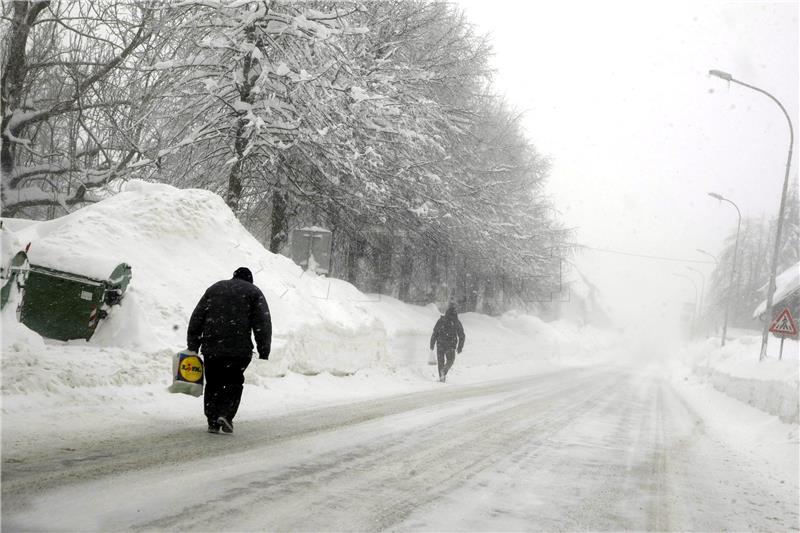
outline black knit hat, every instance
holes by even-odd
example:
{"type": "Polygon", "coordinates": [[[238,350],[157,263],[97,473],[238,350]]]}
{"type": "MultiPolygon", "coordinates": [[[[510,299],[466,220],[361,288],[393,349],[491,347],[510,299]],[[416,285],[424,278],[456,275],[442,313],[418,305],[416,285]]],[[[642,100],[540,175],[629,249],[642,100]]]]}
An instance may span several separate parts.
{"type": "Polygon", "coordinates": [[[233,278],[240,279],[248,282],[253,283],[253,276],[251,272],[248,268],[244,267],[239,267],[234,271],[233,278]]]}

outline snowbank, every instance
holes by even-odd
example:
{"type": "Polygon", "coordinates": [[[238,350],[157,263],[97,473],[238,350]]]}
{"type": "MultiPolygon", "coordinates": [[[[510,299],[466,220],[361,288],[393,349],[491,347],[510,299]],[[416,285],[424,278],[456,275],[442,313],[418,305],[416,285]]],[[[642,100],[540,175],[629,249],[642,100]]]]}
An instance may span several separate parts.
{"type": "Polygon", "coordinates": [[[788,423],[798,423],[800,407],[798,393],[800,378],[798,372],[798,342],[786,339],[782,360],[778,360],[776,351],[779,340],[770,338],[770,356],[759,362],[758,357],[762,338],[755,332],[730,340],[725,347],[719,347],[719,339],[710,339],[690,345],[685,355],[695,374],[706,381],[717,390],[727,395],[775,416],[788,423]]]}
{"type": "MultiPolygon", "coordinates": [[[[186,328],[191,311],[207,286],[220,279],[229,277],[235,268],[244,265],[251,268],[257,285],[263,290],[270,304],[277,333],[276,359],[297,357],[296,337],[309,338],[311,331],[323,343],[330,333],[357,336],[375,326],[373,317],[353,302],[365,297],[350,284],[306,274],[288,258],[269,253],[241,225],[219,196],[204,190],[181,190],[165,185],[130,182],[122,193],[56,220],[25,225],[15,236],[19,242],[31,242],[29,256],[31,263],[85,275],[97,279],[107,279],[116,264],[125,262],[131,265],[133,277],[122,305],[113,309],[110,317],[100,325],[89,345],[129,348],[145,351],[176,348],[184,345],[186,328]]],[[[323,352],[328,346],[306,344],[307,348],[323,352]]]]}

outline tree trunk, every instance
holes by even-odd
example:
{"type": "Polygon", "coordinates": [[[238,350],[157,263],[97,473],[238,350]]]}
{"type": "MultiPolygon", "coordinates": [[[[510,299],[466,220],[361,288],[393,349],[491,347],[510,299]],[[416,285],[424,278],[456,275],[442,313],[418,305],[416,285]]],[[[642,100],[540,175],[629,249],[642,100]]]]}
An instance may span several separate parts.
{"type": "Polygon", "coordinates": [[[3,183],[10,179],[15,163],[15,143],[11,141],[8,134],[17,135],[18,131],[9,131],[7,127],[23,96],[25,79],[27,72],[26,49],[31,26],[41,11],[49,6],[50,2],[31,3],[27,1],[15,1],[10,34],[7,41],[6,55],[7,59],[0,82],[0,133],[2,137],[2,148],[0,152],[0,168],[3,178],[3,183]]]}
{"type": "Polygon", "coordinates": [[[438,258],[435,247],[427,254],[429,273],[427,297],[429,303],[438,303],[438,294],[441,282],[441,278],[438,266],[438,258]]]}
{"type": "Polygon", "coordinates": [[[486,282],[485,278],[479,277],[475,283],[475,311],[481,313],[485,313],[485,300],[486,282]]]}
{"type": "Polygon", "coordinates": [[[363,242],[357,237],[352,237],[349,241],[347,253],[346,266],[345,268],[346,272],[346,280],[353,285],[357,285],[358,279],[358,261],[363,253],[363,242]]]}
{"type": "Polygon", "coordinates": [[[288,193],[279,185],[273,190],[272,197],[271,226],[271,232],[269,250],[274,253],[280,253],[288,238],[288,215],[287,211],[288,203],[288,193]]]}
{"type": "MultiPolygon", "coordinates": [[[[229,176],[226,200],[227,205],[236,213],[243,190],[243,168],[246,163],[247,157],[245,153],[249,143],[245,130],[247,123],[245,111],[239,110],[237,114],[236,123],[234,131],[234,149],[236,157],[236,161],[232,167],[229,176]]],[[[250,51],[243,59],[241,83],[238,87],[239,96],[241,101],[253,105],[254,97],[252,91],[254,82],[258,77],[253,71],[259,71],[259,62],[250,51]]],[[[246,28],[246,42],[259,46],[261,42],[255,40],[255,26],[251,25],[246,28]]]]}
{"type": "Polygon", "coordinates": [[[400,267],[400,275],[398,297],[401,301],[408,301],[409,297],[411,282],[413,271],[413,251],[409,245],[405,245],[400,267]]]}
{"type": "Polygon", "coordinates": [[[243,190],[242,177],[242,169],[245,163],[244,152],[248,142],[248,138],[244,137],[245,119],[239,118],[236,126],[234,148],[237,159],[233,165],[229,174],[228,185],[226,200],[227,205],[235,212],[237,211],[243,190]]]}
{"type": "Polygon", "coordinates": [[[392,243],[390,238],[383,237],[377,239],[378,243],[378,247],[373,250],[372,256],[374,263],[374,271],[376,275],[374,279],[374,291],[380,294],[384,294],[386,290],[386,283],[391,279],[392,263],[392,243]]]}

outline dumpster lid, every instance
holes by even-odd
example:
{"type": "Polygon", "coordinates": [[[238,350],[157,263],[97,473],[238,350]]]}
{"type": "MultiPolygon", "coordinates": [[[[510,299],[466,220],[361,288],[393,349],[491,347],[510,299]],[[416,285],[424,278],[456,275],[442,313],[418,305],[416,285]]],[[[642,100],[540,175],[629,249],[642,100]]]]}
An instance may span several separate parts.
{"type": "Polygon", "coordinates": [[[90,278],[79,274],[75,274],[37,265],[30,265],[30,271],[45,274],[45,275],[70,281],[74,281],[80,283],[93,286],[102,286],[103,282],[99,280],[90,278]]]}
{"type": "Polygon", "coordinates": [[[118,257],[89,255],[75,250],[52,250],[45,247],[37,247],[35,240],[28,254],[31,265],[43,267],[101,281],[107,280],[118,265],[123,262],[118,257]]]}

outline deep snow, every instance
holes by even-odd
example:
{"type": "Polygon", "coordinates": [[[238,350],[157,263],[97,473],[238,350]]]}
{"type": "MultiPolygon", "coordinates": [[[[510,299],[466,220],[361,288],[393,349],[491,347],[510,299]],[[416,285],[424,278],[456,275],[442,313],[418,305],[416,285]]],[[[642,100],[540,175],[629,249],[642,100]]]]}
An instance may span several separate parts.
{"type": "MultiPolygon", "coordinates": [[[[246,384],[238,419],[242,421],[295,412],[299,409],[437,388],[435,369],[427,364],[429,334],[440,312],[436,305],[413,306],[385,296],[365,294],[346,282],[305,273],[288,258],[268,252],[239,223],[220,197],[203,190],[180,190],[164,185],[130,182],[122,193],[51,222],[4,220],[3,260],[30,242],[30,262],[105,279],[120,261],[132,265],[133,278],[121,306],[115,307],[90,342],[45,340],[16,322],[13,304],[4,309],[2,337],[2,453],[13,454],[39,448],[55,449],[80,434],[97,434],[111,439],[165,426],[204,429],[201,398],[169,393],[172,354],[185,347],[186,326],[193,307],[209,284],[230,276],[238,266],[249,266],[270,305],[274,327],[273,350],[269,361],[254,360],[246,372],[246,384]]],[[[514,376],[541,373],[565,365],[630,364],[657,359],[669,360],[672,381],[697,408],[708,415],[736,446],[779,471],[792,466],[791,453],[797,454],[797,343],[788,343],[783,360],[758,363],[752,356],[758,350],[746,334],[719,350],[713,338],[680,349],[674,338],[645,337],[625,331],[579,326],[567,320],[546,323],[534,316],[512,312],[497,318],[467,312],[461,315],[467,337],[464,352],[458,356],[447,386],[455,387],[514,376]],[[743,396],[741,378],[757,400],[743,396]],[[758,434],[746,433],[755,426],[758,434]]]]}

